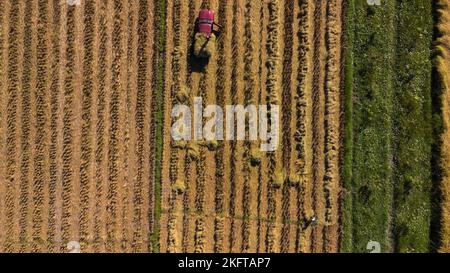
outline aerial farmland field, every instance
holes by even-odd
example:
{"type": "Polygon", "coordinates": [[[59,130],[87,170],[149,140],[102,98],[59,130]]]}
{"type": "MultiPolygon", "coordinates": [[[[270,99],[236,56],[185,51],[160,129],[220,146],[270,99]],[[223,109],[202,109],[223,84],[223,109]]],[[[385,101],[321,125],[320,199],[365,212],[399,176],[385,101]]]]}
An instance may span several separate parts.
{"type": "Polygon", "coordinates": [[[418,0],[400,1],[332,0],[0,0],[0,252],[49,252],[238,253],[439,252],[450,252],[450,149],[449,145],[450,7],[445,1],[418,0]]]}
{"type": "MultiPolygon", "coordinates": [[[[190,102],[195,97],[202,97],[205,104],[239,105],[275,103],[281,106],[281,129],[283,133],[279,148],[275,152],[261,155],[260,163],[255,167],[251,162],[258,144],[250,141],[222,142],[213,150],[198,142],[192,142],[183,147],[174,141],[164,141],[161,188],[160,250],[164,252],[281,252],[309,252],[338,251],[339,225],[338,205],[340,184],[340,115],[341,55],[342,1],[320,1],[315,4],[307,1],[269,1],[265,3],[256,1],[185,1],[167,1],[166,52],[174,52],[166,57],[165,89],[174,91],[165,95],[164,110],[177,103],[178,89],[187,87],[190,91],[190,102]],[[196,14],[201,7],[216,10],[222,30],[217,40],[217,53],[202,71],[196,71],[188,57],[196,14]],[[305,228],[306,222],[314,215],[321,224],[313,228],[305,228]],[[174,190],[178,183],[185,185],[185,190],[181,195],[174,190]]],[[[170,111],[165,111],[164,135],[168,135],[171,127],[170,111]]]]}

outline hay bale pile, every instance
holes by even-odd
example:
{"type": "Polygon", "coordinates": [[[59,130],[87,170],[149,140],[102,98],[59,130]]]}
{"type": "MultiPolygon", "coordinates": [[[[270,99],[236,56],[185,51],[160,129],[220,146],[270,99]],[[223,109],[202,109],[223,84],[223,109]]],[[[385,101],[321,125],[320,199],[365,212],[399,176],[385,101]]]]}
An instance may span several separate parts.
{"type": "Polygon", "coordinates": [[[215,52],[215,46],[216,38],[214,34],[211,34],[210,38],[208,39],[205,35],[201,33],[197,33],[195,36],[194,47],[194,55],[199,58],[210,58],[215,52]]]}

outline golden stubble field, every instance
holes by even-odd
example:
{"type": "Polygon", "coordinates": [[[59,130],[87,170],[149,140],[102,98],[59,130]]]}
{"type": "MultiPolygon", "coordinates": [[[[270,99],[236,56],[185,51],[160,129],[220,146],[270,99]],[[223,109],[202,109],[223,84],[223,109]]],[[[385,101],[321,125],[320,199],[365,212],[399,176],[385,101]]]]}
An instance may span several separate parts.
{"type": "Polygon", "coordinates": [[[77,7],[60,0],[0,0],[0,174],[0,252],[65,252],[68,241],[78,241],[83,252],[333,252],[339,251],[342,136],[342,0],[297,1],[209,0],[167,0],[164,15],[159,10],[162,1],[104,0],[81,1],[77,7]],[[255,153],[260,143],[247,141],[222,141],[213,149],[197,142],[177,143],[170,136],[172,106],[178,103],[180,89],[188,90],[189,101],[201,96],[205,104],[229,105],[246,104],[276,104],[281,107],[280,145],[274,153],[255,153]],[[216,21],[223,26],[216,42],[216,51],[204,71],[197,71],[189,56],[197,13],[202,6],[216,10],[216,21]],[[162,122],[162,161],[156,161],[158,122],[162,122]],[[164,54],[157,53],[157,40],[161,38],[161,17],[165,23],[164,54]],[[157,92],[162,92],[163,112],[158,114],[157,92]],[[158,73],[163,73],[163,88],[158,90],[158,73]],[[317,225],[307,224],[313,217],[317,217],[317,225]],[[161,180],[156,179],[157,169],[161,169],[161,180]]]}
{"type": "MultiPolygon", "coordinates": [[[[190,1],[168,0],[166,48],[167,53],[165,76],[166,90],[173,90],[165,95],[165,110],[179,103],[179,90],[189,90],[190,102],[201,96],[205,105],[222,105],[277,104],[281,109],[280,147],[274,153],[257,153],[259,143],[249,141],[221,142],[211,150],[202,142],[179,143],[172,141],[164,141],[162,188],[161,251],[176,252],[337,252],[339,247],[339,217],[341,138],[341,85],[342,1],[263,1],[235,0],[190,1]],[[188,57],[196,15],[201,6],[216,10],[218,22],[222,27],[216,43],[216,55],[212,57],[204,71],[195,71],[188,57]],[[312,216],[318,219],[316,226],[307,226],[312,216]],[[252,163],[256,157],[261,161],[255,167],[252,163]]],[[[170,112],[165,111],[164,136],[169,135],[172,122],[170,112]]]]}

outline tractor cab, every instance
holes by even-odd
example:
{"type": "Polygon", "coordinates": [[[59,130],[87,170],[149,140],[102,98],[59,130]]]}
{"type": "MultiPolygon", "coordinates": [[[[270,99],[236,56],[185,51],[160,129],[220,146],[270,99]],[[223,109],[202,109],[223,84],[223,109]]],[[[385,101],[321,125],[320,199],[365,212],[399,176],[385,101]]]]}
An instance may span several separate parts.
{"type": "Polygon", "coordinates": [[[210,38],[212,33],[214,29],[214,25],[219,26],[214,22],[215,18],[215,15],[213,10],[206,9],[202,9],[201,11],[200,9],[199,15],[197,19],[197,32],[200,33],[204,34],[207,38],[210,38]]]}

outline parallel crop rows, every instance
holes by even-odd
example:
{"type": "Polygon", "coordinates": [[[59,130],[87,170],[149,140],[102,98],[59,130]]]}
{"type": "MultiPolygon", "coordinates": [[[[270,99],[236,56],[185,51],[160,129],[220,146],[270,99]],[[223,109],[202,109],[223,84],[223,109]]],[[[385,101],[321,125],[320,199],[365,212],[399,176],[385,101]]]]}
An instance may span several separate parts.
{"type": "Polygon", "coordinates": [[[341,1],[314,3],[307,1],[272,1],[261,3],[247,0],[227,1],[167,1],[166,88],[171,96],[165,99],[164,109],[169,109],[177,103],[193,108],[193,97],[203,97],[203,106],[217,104],[225,109],[226,105],[246,105],[272,104],[280,106],[280,145],[276,152],[259,152],[259,141],[219,141],[213,145],[206,140],[174,141],[170,139],[170,129],[173,120],[169,111],[165,112],[165,136],[163,163],[161,231],[160,242],[162,252],[280,252],[337,251],[338,247],[340,137],[340,55],[341,1]],[[216,40],[216,53],[206,65],[191,56],[190,48],[194,32],[194,21],[200,7],[208,7],[216,11],[216,21],[222,26],[216,40]],[[319,220],[318,227],[313,227],[309,221],[316,215],[319,220]],[[313,175],[313,161],[320,170],[313,175]],[[314,14],[319,25],[314,24],[314,14]]]}
{"type": "Polygon", "coordinates": [[[0,2],[0,152],[6,156],[0,165],[0,249],[6,251],[70,251],[66,245],[72,241],[78,242],[82,252],[311,252],[336,252],[339,238],[339,219],[341,112],[341,25],[342,1],[271,0],[267,1],[235,0],[160,0],[156,1],[108,0],[81,1],[81,5],[72,6],[58,0],[6,1],[0,2]],[[173,141],[170,132],[173,120],[171,110],[177,103],[193,107],[194,97],[201,97],[203,106],[215,104],[225,109],[227,105],[269,105],[268,120],[275,114],[272,105],[279,105],[279,146],[273,153],[260,151],[261,141],[173,141]],[[200,8],[210,8],[216,11],[216,21],[223,27],[216,33],[215,52],[207,64],[191,57],[195,20],[200,8]]]}
{"type": "Polygon", "coordinates": [[[154,157],[149,153],[151,138],[151,112],[153,57],[153,1],[84,1],[78,6],[71,6],[58,0],[35,0],[31,1],[1,1],[2,25],[0,35],[1,119],[0,129],[2,137],[0,146],[6,162],[1,164],[0,247],[1,251],[48,252],[69,251],[67,244],[71,241],[79,242],[81,251],[135,252],[150,251],[150,217],[153,213],[153,205],[149,201],[148,191],[153,175],[150,164],[154,157]]]}

